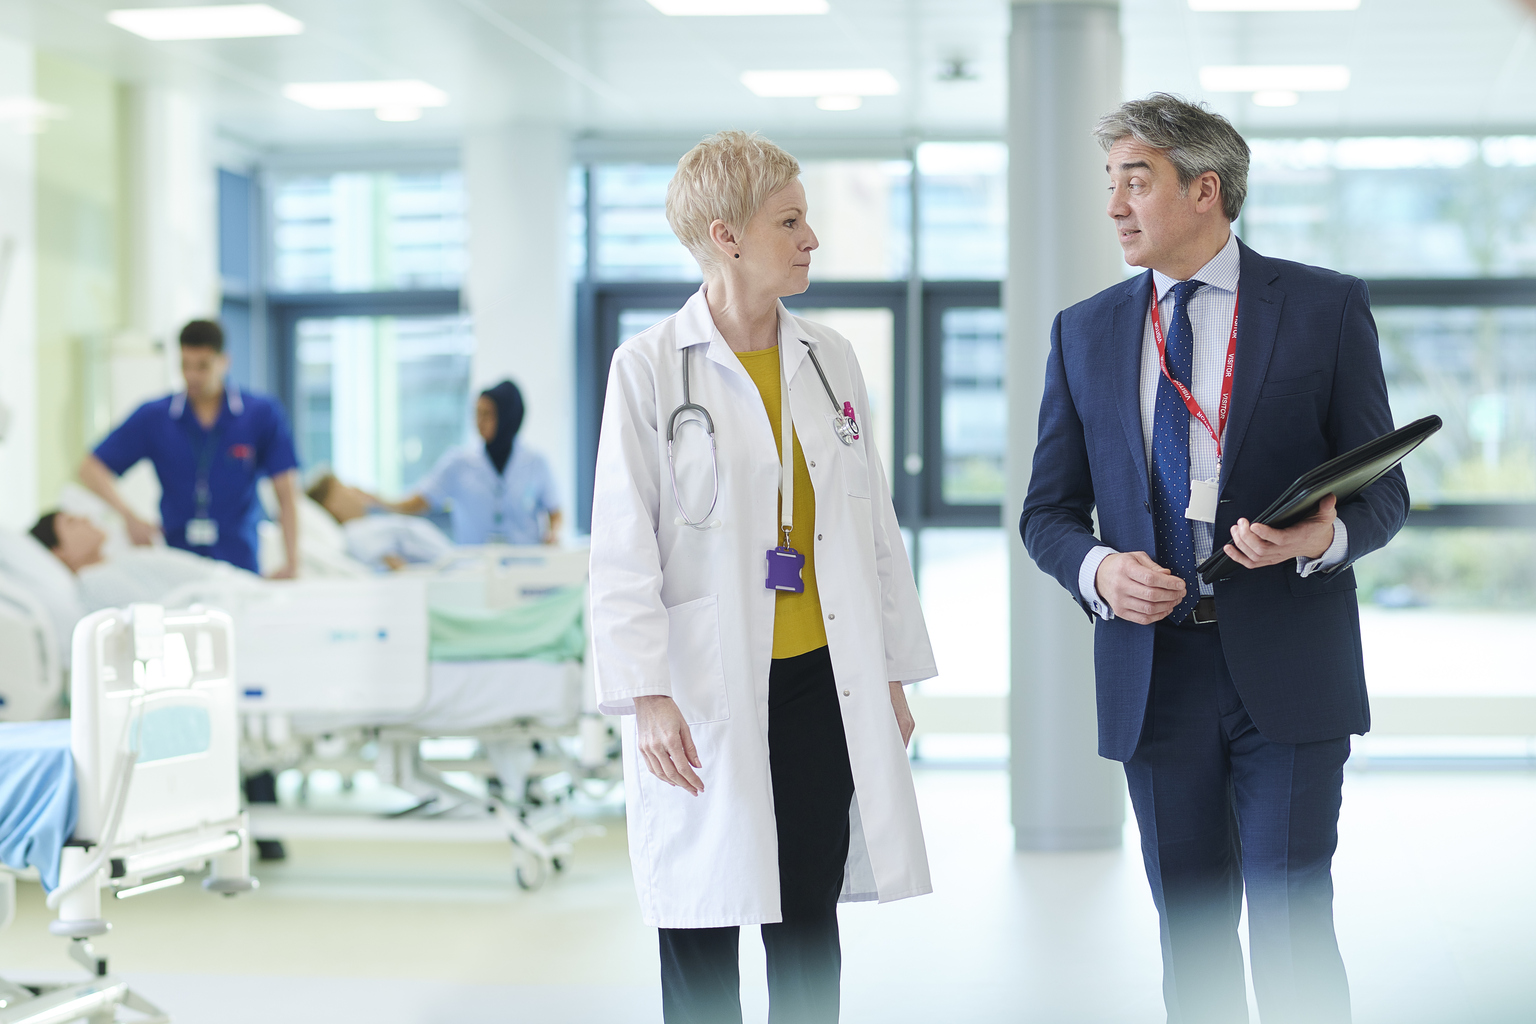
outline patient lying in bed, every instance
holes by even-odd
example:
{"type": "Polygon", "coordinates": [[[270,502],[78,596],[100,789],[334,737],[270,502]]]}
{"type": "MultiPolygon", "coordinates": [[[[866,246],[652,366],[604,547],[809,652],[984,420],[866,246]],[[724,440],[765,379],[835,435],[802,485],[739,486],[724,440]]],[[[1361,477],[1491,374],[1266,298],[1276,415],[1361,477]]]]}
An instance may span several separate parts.
{"type": "Polygon", "coordinates": [[[126,606],[136,603],[158,603],[178,587],[215,578],[256,581],[261,577],[229,564],[166,546],[131,548],[108,559],[105,554],[107,534],[88,517],[55,510],[43,515],[29,532],[75,575],[81,600],[87,611],[126,606]]]}
{"type": "Polygon", "coordinates": [[[430,522],[417,516],[405,515],[384,511],[379,500],[360,489],[343,484],[332,474],[326,473],[308,489],[308,496],[327,510],[342,528],[348,555],[376,569],[398,570],[408,565],[435,562],[452,550],[452,541],[430,522]]]}

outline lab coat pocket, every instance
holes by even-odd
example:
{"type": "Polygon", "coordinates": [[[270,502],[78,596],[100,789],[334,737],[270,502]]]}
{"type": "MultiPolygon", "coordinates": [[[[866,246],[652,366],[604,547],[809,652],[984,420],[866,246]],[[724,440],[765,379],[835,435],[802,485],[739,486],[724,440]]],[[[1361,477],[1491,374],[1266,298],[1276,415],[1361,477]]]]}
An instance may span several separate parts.
{"type": "Polygon", "coordinates": [[[730,717],[722,657],[717,596],[711,595],[668,608],[668,662],[673,698],[689,725],[721,721],[730,717]]]}

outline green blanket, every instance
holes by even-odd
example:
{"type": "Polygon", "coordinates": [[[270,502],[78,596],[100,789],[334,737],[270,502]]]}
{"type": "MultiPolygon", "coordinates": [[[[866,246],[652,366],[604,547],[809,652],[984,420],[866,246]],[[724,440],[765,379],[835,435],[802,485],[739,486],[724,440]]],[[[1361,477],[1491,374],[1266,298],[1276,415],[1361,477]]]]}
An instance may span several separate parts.
{"type": "Polygon", "coordinates": [[[435,661],[479,660],[529,657],[552,661],[582,659],[586,645],[585,622],[586,588],[560,588],[545,597],[522,606],[504,609],[468,610],[429,609],[430,639],[430,658],[435,661]]]}

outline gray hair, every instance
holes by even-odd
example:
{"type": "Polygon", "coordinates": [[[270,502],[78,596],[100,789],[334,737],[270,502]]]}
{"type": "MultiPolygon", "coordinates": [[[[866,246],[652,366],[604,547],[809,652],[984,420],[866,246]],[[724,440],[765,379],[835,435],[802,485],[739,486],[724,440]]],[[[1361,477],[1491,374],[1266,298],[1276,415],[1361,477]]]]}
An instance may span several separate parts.
{"type": "Polygon", "coordinates": [[[1159,92],[1140,100],[1128,101],[1099,119],[1092,132],[1105,152],[1126,136],[1164,152],[1177,170],[1183,191],[1201,175],[1210,171],[1218,175],[1224,214],[1229,221],[1236,221],[1246,197],[1250,152],[1248,145],[1228,120],[1202,103],[1197,105],[1176,95],[1159,92]]]}

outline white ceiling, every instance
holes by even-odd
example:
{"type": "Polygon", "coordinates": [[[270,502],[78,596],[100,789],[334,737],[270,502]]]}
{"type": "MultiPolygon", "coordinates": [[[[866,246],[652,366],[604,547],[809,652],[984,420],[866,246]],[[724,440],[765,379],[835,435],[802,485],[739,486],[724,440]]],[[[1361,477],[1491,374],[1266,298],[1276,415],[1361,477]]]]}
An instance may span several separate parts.
{"type": "MultiPolygon", "coordinates": [[[[1006,115],[1007,0],[834,0],[827,16],[766,18],[667,18],[643,0],[271,0],[307,26],[302,36],[153,44],[107,24],[104,12],[129,0],[0,0],[0,32],[108,69],[127,80],[170,84],[203,95],[222,133],[260,149],[299,150],[315,147],[420,147],[453,144],[467,128],[512,119],[565,123],[578,135],[612,139],[677,138],[731,125],[856,149],[870,139],[1001,137],[1006,115]],[[285,82],[418,77],[449,92],[450,104],[411,123],[380,123],[369,111],[314,112],[281,97],[285,82]],[[868,98],[857,112],[820,112],[809,99],[760,99],[740,85],[739,74],[748,69],[885,67],[902,83],[897,96],[868,98]],[[942,81],[946,61],[965,60],[971,80],[942,81]]],[[[1258,108],[1244,96],[1207,96],[1249,131],[1380,131],[1494,129],[1536,131],[1536,16],[1512,0],[1364,0],[1355,13],[1219,14],[1190,12],[1186,0],[1124,0],[1122,16],[1128,95],[1166,89],[1198,97],[1201,65],[1340,63],[1352,68],[1352,83],[1344,93],[1304,95],[1295,108],[1258,108]]]]}
{"type": "Polygon", "coordinates": [[[1245,131],[1280,133],[1301,130],[1328,132],[1457,131],[1486,129],[1536,134],[1536,15],[1516,0],[1363,0],[1354,12],[1234,14],[1194,13],[1184,0],[1128,0],[1121,17],[1126,59],[1125,88],[1130,95],[1161,89],[1198,96],[1200,66],[1247,64],[1343,64],[1351,69],[1351,85],[1342,92],[1304,94],[1294,108],[1260,108],[1246,96],[1219,93],[1205,97],[1245,131]]]}

